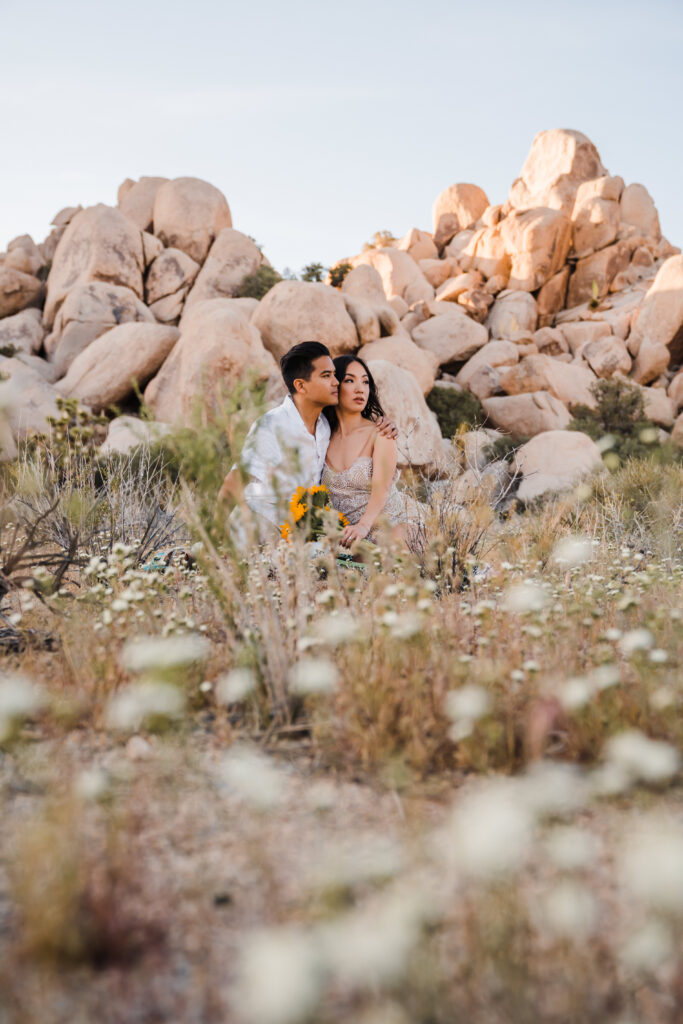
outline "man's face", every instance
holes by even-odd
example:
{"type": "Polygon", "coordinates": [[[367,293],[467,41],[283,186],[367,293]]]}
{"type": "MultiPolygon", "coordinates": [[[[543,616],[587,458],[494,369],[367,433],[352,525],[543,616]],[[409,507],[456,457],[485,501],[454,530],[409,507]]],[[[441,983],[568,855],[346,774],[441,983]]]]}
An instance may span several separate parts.
{"type": "Polygon", "coordinates": [[[309,380],[302,380],[296,382],[298,392],[310,401],[322,406],[337,405],[339,386],[335,373],[334,363],[329,356],[319,356],[313,363],[313,369],[309,380]]]}

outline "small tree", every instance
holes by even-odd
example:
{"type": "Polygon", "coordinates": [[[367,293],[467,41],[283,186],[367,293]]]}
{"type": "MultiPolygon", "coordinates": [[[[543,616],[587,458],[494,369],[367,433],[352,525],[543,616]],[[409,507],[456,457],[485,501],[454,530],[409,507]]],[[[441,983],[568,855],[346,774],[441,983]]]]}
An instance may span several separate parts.
{"type": "Polygon", "coordinates": [[[273,268],[266,264],[262,264],[254,274],[246,276],[243,280],[236,297],[239,297],[262,299],[269,290],[282,280],[281,275],[273,268]]]}
{"type": "Polygon", "coordinates": [[[340,288],[347,275],[352,269],[351,263],[346,262],[342,262],[329,269],[329,281],[330,285],[336,288],[340,288]]]}
{"type": "Polygon", "coordinates": [[[322,282],[325,271],[324,266],[319,262],[313,262],[304,267],[301,273],[301,280],[307,282],[322,282]]]}

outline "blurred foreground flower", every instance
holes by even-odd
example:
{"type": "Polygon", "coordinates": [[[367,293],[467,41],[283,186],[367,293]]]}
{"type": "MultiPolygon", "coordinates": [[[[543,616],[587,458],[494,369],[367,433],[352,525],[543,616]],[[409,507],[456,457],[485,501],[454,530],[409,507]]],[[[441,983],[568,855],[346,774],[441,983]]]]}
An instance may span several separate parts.
{"type": "Polygon", "coordinates": [[[257,748],[238,743],[223,758],[220,768],[220,777],[233,795],[258,810],[264,811],[276,806],[284,795],[285,789],[285,776],[274,764],[270,758],[263,754],[257,748]]]}
{"type": "Polygon", "coordinates": [[[445,698],[445,711],[453,724],[449,732],[450,738],[456,742],[465,738],[471,733],[477,720],[486,715],[490,707],[490,696],[484,688],[475,684],[468,684],[456,689],[448,691],[445,698]]]}
{"type": "Polygon", "coordinates": [[[170,684],[148,680],[129,686],[115,694],[110,700],[106,714],[106,723],[108,727],[117,730],[134,732],[141,728],[143,724],[153,727],[166,723],[170,720],[179,718],[185,706],[184,695],[178,688],[170,684]]]}
{"type": "Polygon", "coordinates": [[[640,824],[640,828],[621,845],[619,863],[621,882],[627,896],[666,916],[683,914],[683,825],[670,819],[653,817],[640,824]]]}
{"type": "Polygon", "coordinates": [[[625,657],[629,657],[639,651],[646,650],[653,646],[654,640],[653,634],[647,628],[637,628],[624,634],[618,642],[619,649],[625,657]]]}
{"type": "Polygon", "coordinates": [[[208,653],[210,643],[203,637],[196,634],[188,634],[163,637],[155,636],[140,638],[129,642],[124,646],[122,654],[122,663],[129,671],[137,673],[147,673],[160,672],[189,664],[204,659],[208,653]]]}
{"type": "Polygon", "coordinates": [[[504,592],[502,604],[504,610],[512,613],[521,614],[542,610],[548,602],[547,594],[540,585],[530,582],[524,582],[510,587],[504,592]]]}
{"type": "Polygon", "coordinates": [[[533,817],[526,802],[522,799],[519,785],[515,781],[505,779],[489,783],[463,796],[456,804],[442,837],[447,842],[446,858],[467,875],[483,879],[494,878],[516,870],[526,857],[532,840],[534,825],[533,817]]]}
{"type": "Polygon", "coordinates": [[[545,894],[541,904],[542,914],[546,925],[557,937],[577,941],[585,940],[594,931],[597,921],[597,907],[593,896],[585,886],[567,879],[559,882],[545,894]]]}
{"type": "Polygon", "coordinates": [[[680,767],[680,758],[677,750],[668,743],[651,739],[638,730],[631,729],[614,736],[607,742],[605,750],[607,759],[610,764],[623,773],[629,783],[640,781],[653,784],[660,784],[668,781],[676,774],[680,767]]]}
{"type": "Polygon", "coordinates": [[[215,689],[217,701],[221,704],[237,703],[245,699],[256,688],[256,675],[250,668],[235,668],[223,675],[217,680],[215,689]]]}
{"type": "Polygon", "coordinates": [[[333,692],[338,680],[338,670],[333,662],[325,658],[304,657],[291,667],[289,674],[290,691],[301,695],[333,692]]]}
{"type": "Polygon", "coordinates": [[[552,561],[557,565],[564,568],[572,568],[583,564],[593,558],[593,544],[590,538],[576,535],[561,539],[555,546],[552,553],[552,561]]]}
{"type": "Polygon", "coordinates": [[[318,948],[311,935],[296,927],[284,926],[254,933],[241,939],[233,998],[233,1005],[240,1019],[247,1024],[295,1024],[310,1017],[317,1004],[324,980],[318,948]]]}
{"type": "Polygon", "coordinates": [[[45,705],[46,701],[44,693],[41,687],[25,676],[17,674],[4,674],[0,679],[0,743],[12,737],[22,721],[41,710],[45,705]]]}

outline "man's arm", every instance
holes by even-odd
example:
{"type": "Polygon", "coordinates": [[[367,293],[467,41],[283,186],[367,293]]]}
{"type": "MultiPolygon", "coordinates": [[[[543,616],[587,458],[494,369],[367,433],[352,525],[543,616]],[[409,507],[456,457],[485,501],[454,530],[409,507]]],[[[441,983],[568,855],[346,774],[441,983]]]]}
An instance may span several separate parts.
{"type": "Polygon", "coordinates": [[[381,436],[395,441],[398,437],[398,430],[395,424],[386,417],[382,416],[378,418],[375,424],[381,436]]]}
{"type": "Polygon", "coordinates": [[[226,476],[218,493],[218,500],[231,505],[239,503],[242,499],[244,489],[240,467],[234,466],[226,476]]]}

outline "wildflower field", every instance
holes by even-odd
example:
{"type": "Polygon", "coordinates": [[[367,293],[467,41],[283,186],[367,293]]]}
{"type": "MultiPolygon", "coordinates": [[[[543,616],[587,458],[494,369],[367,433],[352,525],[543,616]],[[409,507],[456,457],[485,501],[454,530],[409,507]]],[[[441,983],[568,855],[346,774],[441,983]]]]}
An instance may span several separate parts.
{"type": "Polygon", "coordinates": [[[333,538],[313,554],[296,530],[269,556],[233,547],[216,494],[253,412],[244,395],[227,408],[224,425],[169,436],[161,447],[101,455],[99,425],[68,402],[51,438],[31,442],[2,471],[0,554],[0,1024],[164,1021],[263,1024],[532,1024],[672,1024],[683,1019],[683,670],[683,475],[680,465],[630,458],[561,496],[498,513],[476,493],[462,509],[442,481],[410,479],[429,509],[412,552],[384,535],[365,549],[363,569],[339,564],[333,538]]]}

